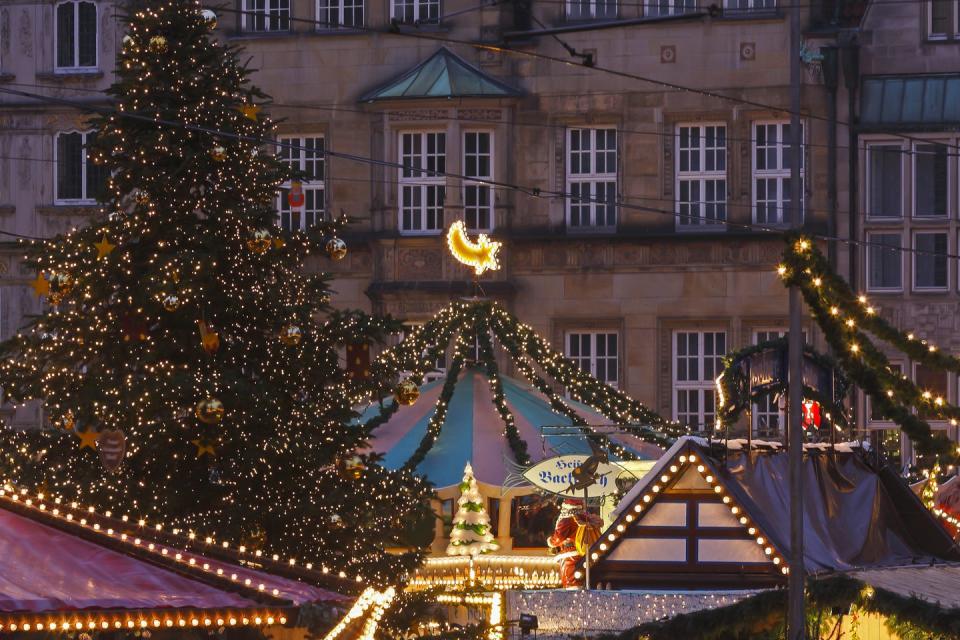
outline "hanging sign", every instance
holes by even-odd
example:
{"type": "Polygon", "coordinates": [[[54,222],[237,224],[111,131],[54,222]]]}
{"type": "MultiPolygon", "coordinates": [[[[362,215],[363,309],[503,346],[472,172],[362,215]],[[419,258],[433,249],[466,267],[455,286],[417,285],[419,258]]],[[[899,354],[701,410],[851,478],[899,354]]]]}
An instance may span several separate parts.
{"type": "MultiPolygon", "coordinates": [[[[525,470],[522,475],[528,482],[541,489],[565,497],[584,498],[584,489],[572,489],[575,482],[573,471],[586,461],[591,456],[584,455],[565,455],[546,459],[525,470]]],[[[615,480],[622,470],[619,466],[608,462],[600,462],[596,470],[596,481],[585,489],[588,498],[601,497],[617,493],[618,489],[615,480]]]]}

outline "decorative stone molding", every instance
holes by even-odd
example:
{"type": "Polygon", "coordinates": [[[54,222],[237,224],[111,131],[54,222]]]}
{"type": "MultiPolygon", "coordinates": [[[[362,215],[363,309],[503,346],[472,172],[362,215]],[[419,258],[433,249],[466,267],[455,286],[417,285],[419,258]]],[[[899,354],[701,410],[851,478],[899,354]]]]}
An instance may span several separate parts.
{"type": "Polygon", "coordinates": [[[458,109],[457,113],[457,117],[461,119],[477,121],[478,120],[502,121],[503,117],[503,112],[499,109],[458,109]]]}
{"type": "Polygon", "coordinates": [[[424,279],[435,280],[442,272],[442,252],[440,248],[408,248],[400,247],[397,254],[397,278],[403,280],[411,280],[424,279]]]}
{"type": "Polygon", "coordinates": [[[450,118],[450,109],[422,109],[420,110],[390,111],[387,113],[388,119],[392,122],[423,121],[436,120],[445,120],[450,118]]]}

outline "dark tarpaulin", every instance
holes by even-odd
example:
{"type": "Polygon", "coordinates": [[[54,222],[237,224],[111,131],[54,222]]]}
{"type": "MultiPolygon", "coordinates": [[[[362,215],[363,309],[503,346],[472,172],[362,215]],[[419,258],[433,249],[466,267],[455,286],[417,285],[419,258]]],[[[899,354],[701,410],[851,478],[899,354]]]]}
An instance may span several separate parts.
{"type": "MultiPolygon", "coordinates": [[[[888,470],[879,472],[871,468],[860,453],[836,453],[808,450],[804,460],[804,553],[806,570],[810,573],[851,570],[856,568],[926,563],[938,560],[960,560],[960,555],[947,534],[927,511],[903,480],[888,470]]],[[[790,554],[788,454],[729,451],[726,469],[717,464],[717,471],[732,494],[784,554],[790,554]]]]}

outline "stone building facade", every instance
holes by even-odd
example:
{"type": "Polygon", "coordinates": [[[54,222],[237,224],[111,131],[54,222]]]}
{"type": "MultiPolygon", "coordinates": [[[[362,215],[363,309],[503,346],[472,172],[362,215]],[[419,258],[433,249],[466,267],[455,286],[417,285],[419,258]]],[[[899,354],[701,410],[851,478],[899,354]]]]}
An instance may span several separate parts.
{"type": "MultiPolygon", "coordinates": [[[[482,282],[483,290],[598,375],[669,416],[700,426],[712,423],[713,383],[722,354],[786,330],[787,296],[774,271],[783,243],[761,229],[785,226],[789,87],[789,21],[773,0],[733,0],[700,12],[690,0],[541,0],[478,4],[468,0],[232,0],[219,14],[218,35],[245,47],[258,84],[273,97],[270,114],[283,120],[279,137],[294,147],[290,161],[313,171],[305,212],[283,210],[277,223],[288,228],[308,224],[313,217],[345,213],[354,219],[346,260],[316,266],[336,270],[337,303],[421,322],[453,298],[470,293],[470,275],[447,254],[442,230],[457,218],[505,243],[501,270],[482,282]],[[402,169],[413,164],[450,174],[440,177],[402,169]]],[[[804,224],[817,233],[862,239],[887,227],[865,215],[869,140],[883,140],[883,130],[850,129],[869,78],[879,73],[946,72],[957,70],[957,0],[943,19],[943,1],[872,5],[821,1],[804,7],[804,224]],[[852,111],[847,108],[848,86],[855,92],[852,111]]],[[[82,149],[83,116],[70,108],[0,92],[0,229],[30,236],[50,236],[82,223],[91,210],[82,149]]],[[[114,0],[9,0],[0,7],[0,88],[102,104],[122,31],[114,0]]],[[[952,260],[945,291],[884,291],[881,302],[900,320],[930,331],[930,338],[956,350],[957,267],[952,260]]],[[[20,266],[16,244],[4,241],[0,263],[0,334],[7,337],[39,305],[24,284],[33,276],[20,266]]],[[[840,242],[830,244],[831,258],[859,287],[870,269],[863,251],[840,242]]],[[[955,155],[947,156],[949,214],[932,222],[957,248],[957,164],[955,155]]],[[[776,433],[783,419],[770,403],[752,412],[758,430],[776,433]]],[[[901,236],[929,223],[904,214],[901,236]]],[[[37,413],[18,412],[16,422],[38,423],[37,413]]],[[[934,126],[921,133],[958,142],[934,126]]],[[[860,427],[872,426],[860,401],[860,427]]],[[[810,340],[821,342],[809,323],[810,340]]]]}

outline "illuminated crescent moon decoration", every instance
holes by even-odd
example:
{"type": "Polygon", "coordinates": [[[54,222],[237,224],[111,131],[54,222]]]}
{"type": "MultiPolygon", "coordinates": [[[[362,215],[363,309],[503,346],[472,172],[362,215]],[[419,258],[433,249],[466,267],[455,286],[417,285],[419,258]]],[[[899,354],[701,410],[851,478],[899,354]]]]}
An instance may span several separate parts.
{"type": "Polygon", "coordinates": [[[475,275],[480,276],[487,270],[498,270],[499,266],[496,255],[501,246],[500,242],[491,241],[487,235],[480,234],[475,244],[467,235],[462,221],[457,221],[450,226],[447,235],[448,246],[453,256],[462,263],[474,269],[475,275]]]}

